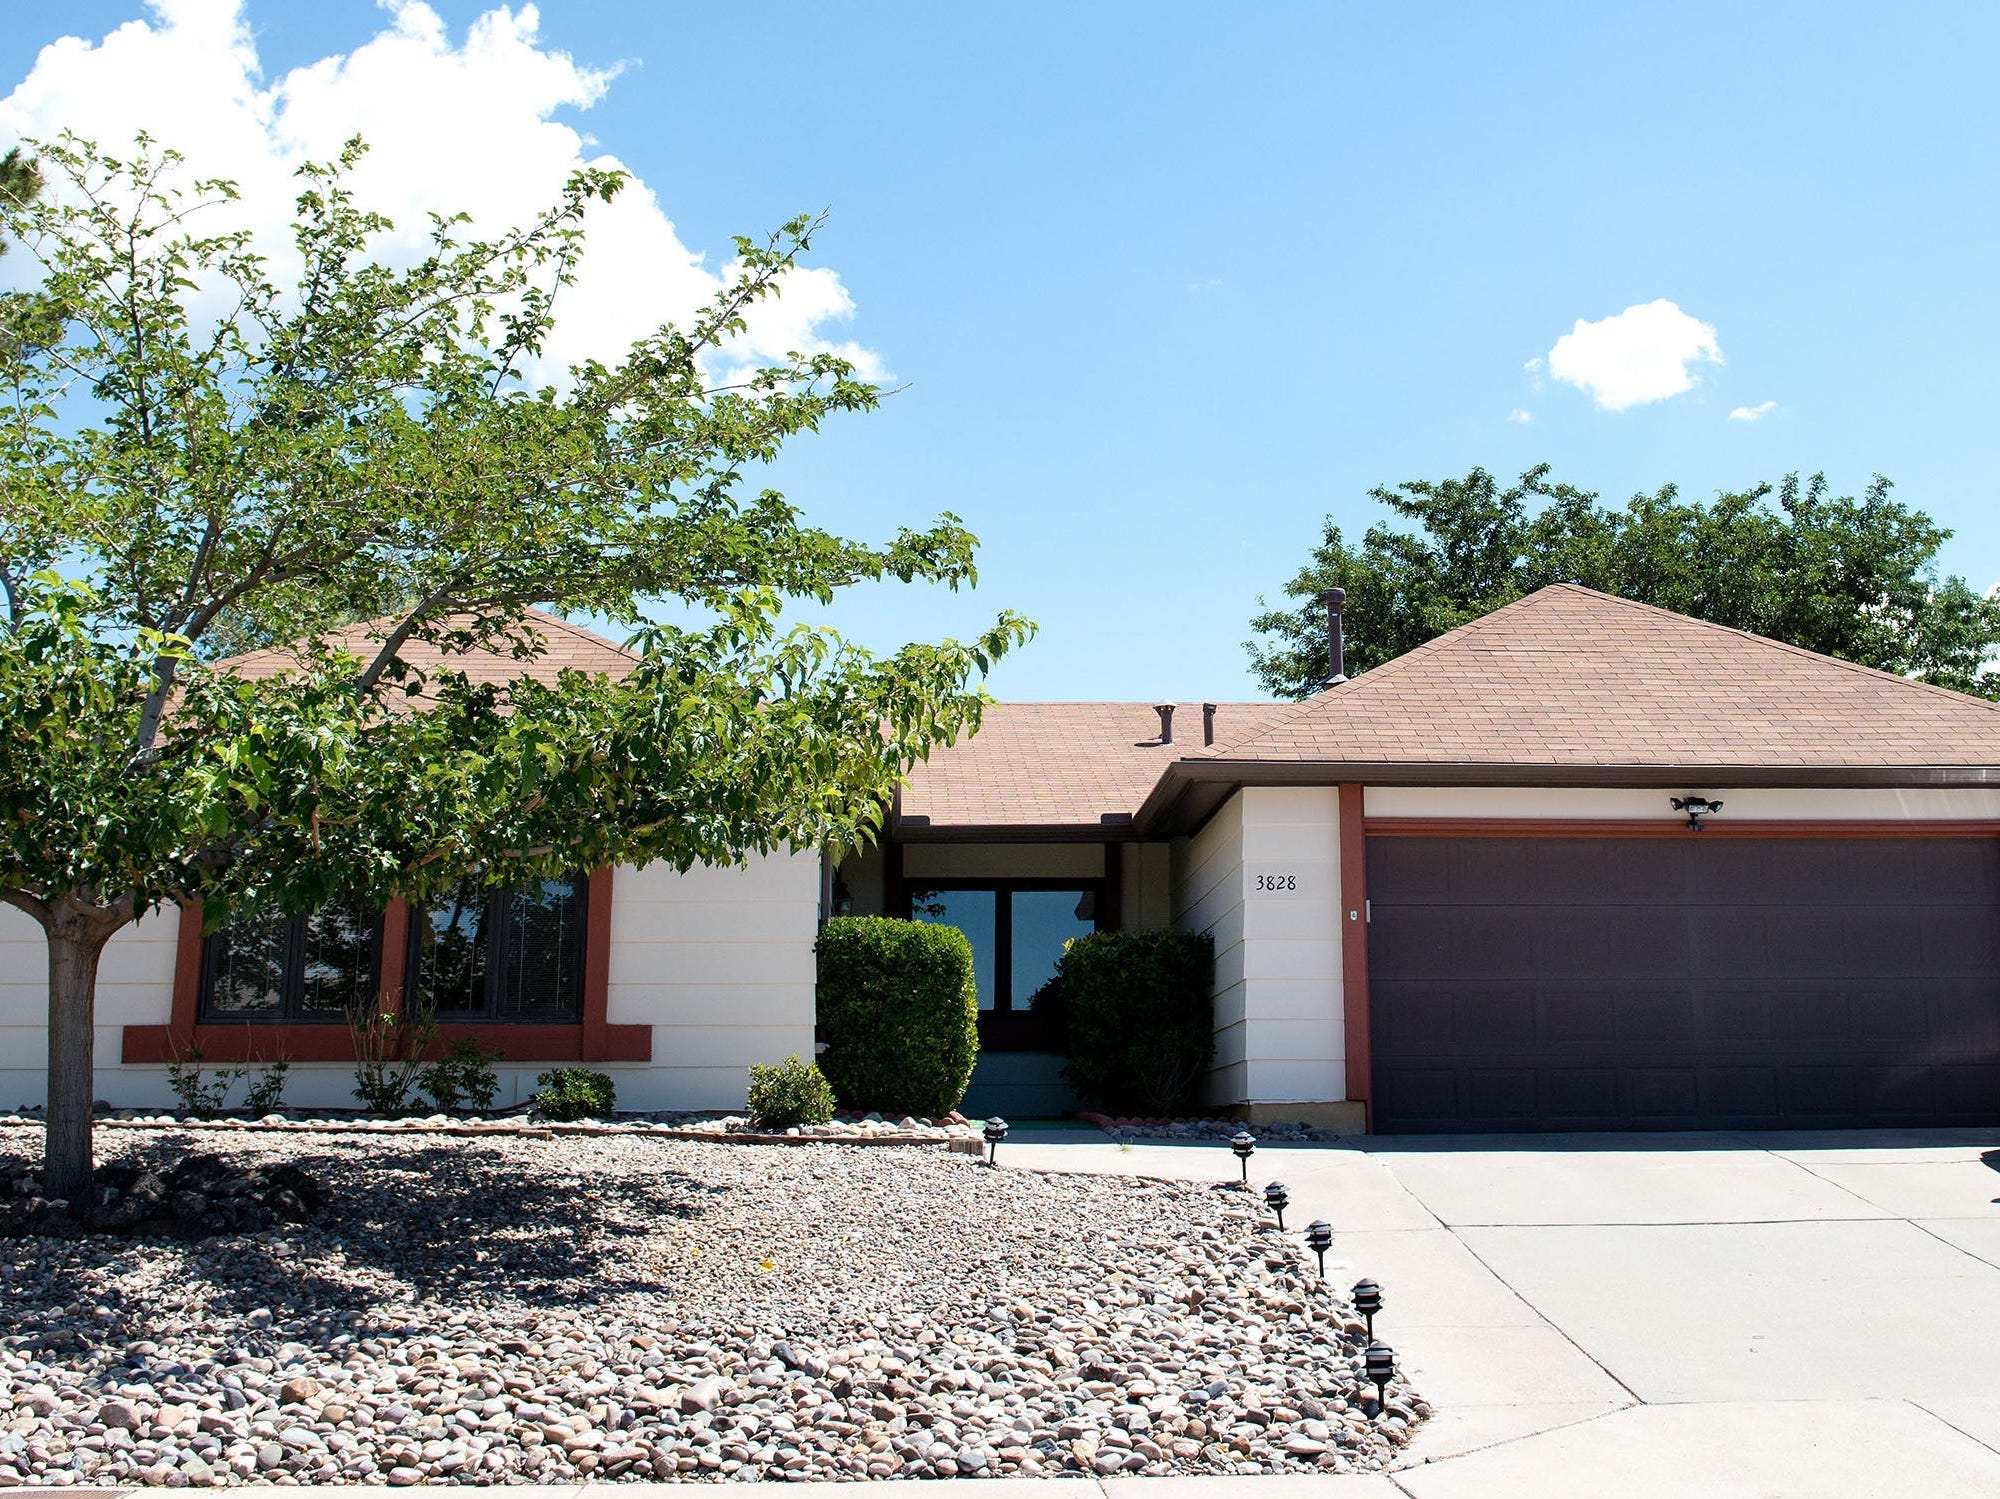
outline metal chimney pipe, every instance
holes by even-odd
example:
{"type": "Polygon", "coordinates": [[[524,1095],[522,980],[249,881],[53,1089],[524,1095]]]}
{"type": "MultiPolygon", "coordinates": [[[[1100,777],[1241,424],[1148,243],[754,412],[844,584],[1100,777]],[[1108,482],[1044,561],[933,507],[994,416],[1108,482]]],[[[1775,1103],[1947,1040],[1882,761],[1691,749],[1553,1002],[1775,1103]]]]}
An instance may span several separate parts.
{"type": "Polygon", "coordinates": [[[1173,743],[1172,722],[1175,706],[1172,702],[1164,702],[1154,705],[1159,718],[1160,727],[1158,741],[1162,745],[1173,743]]]}
{"type": "Polygon", "coordinates": [[[1218,704],[1205,701],[1202,705],[1203,721],[1203,746],[1212,746],[1215,739],[1215,720],[1218,704]]]}
{"type": "Polygon", "coordinates": [[[1329,672],[1321,687],[1328,688],[1348,680],[1344,669],[1344,634],[1342,614],[1347,594],[1345,588],[1331,587],[1321,592],[1319,596],[1327,611],[1328,618],[1329,672]]]}

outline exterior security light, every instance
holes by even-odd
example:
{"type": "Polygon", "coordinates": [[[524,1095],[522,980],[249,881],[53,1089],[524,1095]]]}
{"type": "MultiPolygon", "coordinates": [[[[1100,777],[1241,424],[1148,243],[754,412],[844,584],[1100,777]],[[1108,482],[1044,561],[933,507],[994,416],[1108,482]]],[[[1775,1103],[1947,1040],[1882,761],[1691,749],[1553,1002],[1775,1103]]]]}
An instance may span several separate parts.
{"type": "Polygon", "coordinates": [[[1386,1404],[1386,1386],[1394,1376],[1395,1366],[1395,1354],[1389,1346],[1379,1341],[1371,1341],[1364,1355],[1365,1376],[1376,1385],[1379,1404],[1386,1404]]]}
{"type": "Polygon", "coordinates": [[[1264,1194],[1265,1202],[1275,1215],[1278,1227],[1282,1231],[1284,1226],[1283,1217],[1285,1209],[1290,1201],[1288,1191],[1284,1183],[1275,1181],[1267,1185],[1264,1194]]]}
{"type": "Polygon", "coordinates": [[[989,1148],[989,1165],[997,1164],[997,1146],[1008,1137],[1009,1127],[1006,1121],[1001,1116],[994,1116],[985,1120],[983,1128],[983,1137],[989,1148]]]}
{"type": "Polygon", "coordinates": [[[1248,1163],[1256,1147],[1256,1139],[1247,1131],[1239,1131],[1230,1142],[1232,1150],[1240,1162],[1242,1184],[1247,1187],[1247,1171],[1248,1163]]]}
{"type": "Polygon", "coordinates": [[[1325,1275],[1325,1254],[1332,1244],[1333,1232],[1331,1225],[1324,1220],[1313,1220],[1306,1229],[1306,1240],[1308,1245],[1317,1255],[1319,1276],[1323,1282],[1325,1275]]]}
{"type": "Polygon", "coordinates": [[[1369,1339],[1373,1341],[1373,1323],[1375,1315],[1383,1308],[1383,1294],[1379,1285],[1371,1279],[1362,1279],[1352,1288],[1351,1297],[1354,1309],[1365,1317],[1369,1339]]]}
{"type": "Polygon", "coordinates": [[[1674,811],[1686,813],[1688,825],[1691,831],[1700,832],[1704,826],[1703,818],[1720,813],[1723,807],[1723,802],[1698,796],[1670,797],[1670,805],[1674,811]]]}

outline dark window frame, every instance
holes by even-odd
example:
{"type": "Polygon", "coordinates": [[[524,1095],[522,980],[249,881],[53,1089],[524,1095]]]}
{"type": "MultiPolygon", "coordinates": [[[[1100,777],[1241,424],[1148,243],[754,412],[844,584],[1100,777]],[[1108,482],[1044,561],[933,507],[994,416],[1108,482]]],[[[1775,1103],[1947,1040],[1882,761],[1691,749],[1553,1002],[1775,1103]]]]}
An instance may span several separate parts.
{"type": "MultiPolygon", "coordinates": [[[[506,944],[513,925],[495,908],[522,887],[495,887],[488,889],[482,941],[486,981],[485,1005],[479,1009],[438,1009],[433,1014],[440,1025],[573,1025],[582,1022],[587,1005],[587,980],[591,934],[591,879],[587,872],[577,871],[563,877],[571,886],[578,932],[573,1008],[557,1012],[501,1014],[500,985],[506,972],[506,944]]],[[[404,993],[413,995],[430,908],[412,903],[405,937],[402,969],[404,993]]]]}
{"type": "Polygon", "coordinates": [[[1117,913],[1107,910],[1114,883],[1107,877],[904,877],[902,914],[914,920],[918,895],[930,891],[992,892],[995,896],[992,1007],[979,1010],[981,1046],[992,1050],[1057,1050],[1061,1043],[1050,1018],[1031,1010],[1013,1008],[1013,895],[1017,892],[1048,891],[1090,893],[1095,900],[1093,932],[1115,929],[1117,913]]]}
{"type": "MultiPolygon", "coordinates": [[[[286,919],[283,987],[276,1011],[229,1011],[216,1008],[215,995],[222,944],[227,935],[227,925],[203,937],[196,1019],[205,1024],[347,1025],[346,1011],[305,1010],[302,1006],[305,983],[305,934],[309,915],[299,914],[286,919]]],[[[385,912],[377,912],[369,929],[365,967],[370,974],[371,989],[379,993],[383,979],[385,912]]]]}

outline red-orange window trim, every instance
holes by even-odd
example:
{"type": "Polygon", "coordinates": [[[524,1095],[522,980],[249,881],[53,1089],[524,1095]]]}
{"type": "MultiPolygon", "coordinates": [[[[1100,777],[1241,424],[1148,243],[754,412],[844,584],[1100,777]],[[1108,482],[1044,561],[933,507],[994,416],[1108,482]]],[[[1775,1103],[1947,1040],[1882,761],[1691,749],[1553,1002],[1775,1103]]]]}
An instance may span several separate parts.
{"type": "Polygon", "coordinates": [[[1342,973],[1346,1098],[1363,1105],[1365,1115],[1372,1115],[1372,1066],[1369,992],[1366,847],[1363,786],[1345,782],[1339,786],[1338,823],[1342,973]]]}
{"type": "MultiPolygon", "coordinates": [[[[200,906],[192,904],[181,911],[170,1021],[165,1025],[128,1025],[123,1029],[122,1060],[128,1064],[167,1063],[199,1054],[206,1062],[353,1061],[353,1048],[346,1026],[335,1024],[204,1023],[199,1016],[203,942],[200,906]]],[[[443,1024],[430,1054],[440,1054],[455,1041],[468,1038],[517,1062],[651,1061],[652,1027],[608,1022],[608,966],[614,872],[607,866],[589,874],[581,1021],[564,1024],[443,1024]]],[[[407,948],[408,910],[399,900],[385,910],[380,977],[381,1004],[386,1011],[400,1011],[407,948]]]]}

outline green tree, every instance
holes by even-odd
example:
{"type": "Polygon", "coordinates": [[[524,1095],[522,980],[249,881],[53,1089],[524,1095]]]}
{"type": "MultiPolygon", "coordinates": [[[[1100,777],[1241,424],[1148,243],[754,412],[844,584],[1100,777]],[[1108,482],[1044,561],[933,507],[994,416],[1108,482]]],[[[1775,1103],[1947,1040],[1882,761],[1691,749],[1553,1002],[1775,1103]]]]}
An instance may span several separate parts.
{"type": "Polygon", "coordinates": [[[743,241],[727,286],[689,325],[643,332],[615,364],[585,363],[555,385],[530,379],[581,251],[585,210],[619,190],[618,174],[582,171],[544,218],[489,239],[440,218],[418,263],[399,269],[370,254],[387,221],[356,204],[345,182],[362,148],[304,171],[294,230],[302,275],[282,291],[245,233],[201,228],[235,193],[145,140],[122,159],[69,137],[36,145],[53,191],[0,205],[0,226],[41,263],[37,285],[0,301],[0,321],[51,330],[0,351],[0,775],[0,896],[44,927],[49,954],[48,1188],[73,1194],[89,1183],[93,1008],[98,958],[114,932],[164,903],[199,899],[211,913],[266,900],[289,910],[426,895],[470,874],[506,880],[617,861],[724,862],[783,847],[847,846],[872,834],[899,773],[978,721],[980,675],[1032,628],[1009,613],[977,641],[911,645],[882,658],[782,614],[862,581],[970,583],[975,541],[952,516],[873,545],[810,527],[782,496],[747,481],[789,439],[880,395],[833,355],[797,355],[721,388],[708,372],[756,302],[778,292],[815,226],[798,219],[764,244],[743,241]],[[481,686],[448,669],[422,679],[399,656],[407,642],[537,654],[530,605],[599,612],[630,627],[640,662],[631,675],[481,686]],[[211,635],[307,641],[398,600],[360,657],[311,645],[295,671],[258,682],[209,665],[211,635]],[[675,623],[648,622],[662,600],[675,623]]]}
{"type": "Polygon", "coordinates": [[[1688,502],[1671,485],[1616,507],[1601,505],[1596,494],[1553,481],[1545,464],[1506,487],[1481,468],[1440,482],[1414,481],[1370,492],[1393,516],[1370,527],[1356,547],[1330,518],[1306,565],[1284,588],[1296,607],[1266,607],[1250,621],[1259,638],[1245,644],[1260,682],[1275,695],[1300,699],[1319,690],[1329,669],[1322,589],[1345,587],[1346,668],[1355,675],[1550,583],[1572,582],[1957,690],[2000,697],[1993,655],[2000,642],[2000,605],[1953,576],[1939,579],[1935,555],[1952,534],[1923,513],[1892,499],[1890,482],[1877,476],[1860,497],[1834,495],[1821,474],[1688,502]]]}

